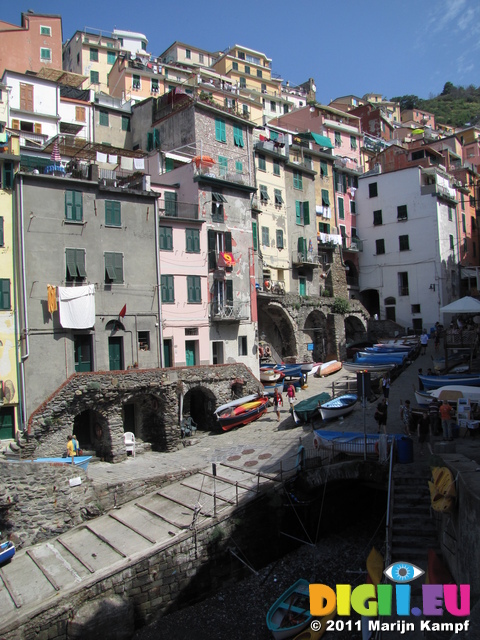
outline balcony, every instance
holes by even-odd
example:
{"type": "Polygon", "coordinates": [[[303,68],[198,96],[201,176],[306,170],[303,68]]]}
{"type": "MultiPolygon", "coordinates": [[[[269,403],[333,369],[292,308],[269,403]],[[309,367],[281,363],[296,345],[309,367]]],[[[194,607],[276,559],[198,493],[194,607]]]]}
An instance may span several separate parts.
{"type": "Polygon", "coordinates": [[[271,295],[281,295],[281,296],[285,295],[285,285],[284,281],[264,279],[263,288],[257,284],[257,292],[263,293],[271,295]]]}
{"type": "Polygon", "coordinates": [[[268,152],[278,154],[279,156],[286,157],[286,149],[284,144],[270,140],[264,141],[260,141],[255,142],[255,150],[268,152]]]}
{"type": "Polygon", "coordinates": [[[299,252],[297,251],[292,253],[292,265],[307,265],[313,267],[318,267],[320,260],[318,255],[308,251],[304,252],[299,252]]]}
{"type": "Polygon", "coordinates": [[[219,322],[237,322],[241,320],[248,320],[250,317],[250,310],[248,302],[228,302],[220,303],[215,301],[210,304],[210,316],[212,321],[219,322]]]}
{"type": "Polygon", "coordinates": [[[430,185],[426,185],[421,187],[421,195],[433,195],[446,200],[452,204],[457,202],[456,197],[456,191],[450,187],[446,187],[436,184],[432,184],[430,185]]]}
{"type": "Polygon", "coordinates": [[[356,252],[363,252],[363,241],[357,238],[352,238],[342,237],[342,246],[344,250],[356,252]]]}
{"type": "Polygon", "coordinates": [[[228,171],[228,167],[218,165],[210,166],[200,166],[195,169],[195,177],[201,177],[212,178],[233,183],[239,185],[250,186],[250,182],[248,174],[244,172],[232,172],[228,171]]]}
{"type": "Polygon", "coordinates": [[[161,199],[158,202],[160,218],[164,217],[175,218],[186,220],[199,220],[198,204],[178,202],[174,201],[166,201],[161,199]]]}

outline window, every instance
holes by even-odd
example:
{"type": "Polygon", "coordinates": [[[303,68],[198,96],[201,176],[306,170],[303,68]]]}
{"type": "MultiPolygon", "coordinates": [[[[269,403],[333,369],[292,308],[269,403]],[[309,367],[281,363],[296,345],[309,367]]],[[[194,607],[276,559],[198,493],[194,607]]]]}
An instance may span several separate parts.
{"type": "Polygon", "coordinates": [[[107,51],[107,64],[112,65],[114,64],[116,60],[116,56],[115,52],[111,51],[107,51]]]}
{"type": "Polygon", "coordinates": [[[212,193],[212,206],[211,210],[212,216],[212,221],[217,222],[224,222],[224,205],[227,201],[225,197],[220,193],[212,193]]]}
{"type": "Polygon", "coordinates": [[[250,66],[246,65],[245,66],[244,68],[245,74],[250,75],[250,71],[251,72],[250,66]]]}
{"type": "Polygon", "coordinates": [[[283,108],[284,114],[288,114],[289,112],[289,106],[286,102],[283,106],[283,108]]]}
{"type": "Polygon", "coordinates": [[[319,222],[318,225],[318,229],[320,233],[329,234],[330,234],[330,225],[329,223],[325,223],[319,222]]]}
{"type": "Polygon", "coordinates": [[[174,275],[161,275],[161,299],[162,303],[170,304],[175,302],[174,291],[174,275]]]}
{"type": "Polygon", "coordinates": [[[448,207],[448,220],[451,221],[453,220],[453,211],[452,207],[448,207]]]}
{"type": "Polygon", "coordinates": [[[465,234],[466,232],[466,217],[465,213],[462,213],[462,230],[465,234]]]}
{"type": "Polygon", "coordinates": [[[400,221],[407,220],[408,218],[407,209],[407,205],[402,205],[397,207],[397,220],[400,221]]]}
{"type": "Polygon", "coordinates": [[[260,185],[260,198],[261,202],[268,202],[269,198],[267,187],[264,185],[260,185]]]}
{"type": "Polygon", "coordinates": [[[269,231],[269,227],[263,227],[263,225],[261,229],[262,241],[262,246],[270,247],[269,231]]]}
{"type": "Polygon", "coordinates": [[[158,129],[153,129],[153,131],[147,133],[147,151],[150,151],[154,149],[159,149],[160,147],[160,133],[158,129]]]}
{"type": "Polygon", "coordinates": [[[242,174],[243,172],[243,163],[240,161],[235,161],[235,170],[237,174],[242,174]]]}
{"type": "Polygon", "coordinates": [[[40,51],[40,55],[41,61],[46,61],[44,62],[51,61],[52,58],[51,53],[51,49],[47,48],[41,48],[40,51]]]}
{"type": "Polygon", "coordinates": [[[239,336],[238,339],[238,355],[241,356],[246,356],[248,355],[248,351],[247,347],[248,343],[247,340],[247,336],[239,336]]]}
{"type": "Polygon", "coordinates": [[[377,197],[378,195],[378,187],[376,181],[375,183],[371,183],[368,185],[369,189],[369,198],[377,197]]]}
{"type": "Polygon", "coordinates": [[[328,164],[325,162],[321,161],[320,164],[320,173],[322,178],[327,177],[328,175],[328,164]]]}
{"type": "Polygon", "coordinates": [[[302,201],[296,201],[296,224],[303,225],[307,225],[310,223],[309,210],[309,201],[300,202],[302,201]]]}
{"type": "Polygon", "coordinates": [[[200,231],[197,229],[189,229],[188,227],[185,231],[186,251],[188,253],[200,253],[200,231]]]}
{"type": "Polygon", "coordinates": [[[280,176],[280,164],[279,160],[275,159],[273,159],[273,174],[279,176],[280,176]]]}
{"type": "Polygon", "coordinates": [[[226,177],[228,172],[228,157],[218,156],[218,161],[219,177],[226,177]]]}
{"type": "Polygon", "coordinates": [[[267,87],[265,83],[261,83],[261,89],[262,93],[267,93],[267,87]]]}
{"type": "Polygon", "coordinates": [[[293,187],[296,189],[303,190],[303,183],[302,174],[294,170],[293,175],[293,187]]]}
{"type": "Polygon", "coordinates": [[[399,251],[405,251],[409,250],[409,236],[407,235],[402,235],[400,236],[399,237],[399,251]]]}
{"type": "Polygon", "coordinates": [[[99,84],[99,73],[100,72],[91,70],[90,73],[90,80],[91,84],[99,84]]]}
{"type": "Polygon", "coordinates": [[[276,233],[276,241],[277,249],[279,249],[279,250],[284,248],[284,239],[283,230],[277,228],[276,233]]]}
{"type": "Polygon", "coordinates": [[[69,190],[65,192],[65,219],[68,221],[79,222],[83,221],[83,196],[82,192],[76,191],[71,191],[69,190]]]}
{"type": "Polygon", "coordinates": [[[383,239],[377,239],[376,242],[376,255],[386,254],[385,253],[385,240],[383,239]]]}
{"type": "Polygon", "coordinates": [[[232,253],[232,239],[231,232],[219,232],[209,229],[208,232],[208,266],[209,270],[215,270],[218,266],[218,257],[221,252],[232,253]]]}
{"type": "Polygon", "coordinates": [[[232,61],[232,69],[236,71],[238,71],[238,62],[234,61],[233,63],[232,61]]]}
{"type": "Polygon", "coordinates": [[[338,200],[339,219],[345,220],[344,200],[344,199],[339,197],[338,200]]]}
{"type": "Polygon", "coordinates": [[[109,126],[109,115],[107,111],[101,110],[99,112],[99,125],[104,126],[109,126]]]}
{"type": "Polygon", "coordinates": [[[233,129],[234,142],[235,146],[237,146],[243,148],[244,146],[243,136],[243,132],[242,127],[236,126],[234,126],[233,129]]]}
{"type": "Polygon", "coordinates": [[[77,106],[75,108],[75,120],[78,122],[86,122],[86,108],[77,106]]]}
{"type": "MultiPolygon", "coordinates": [[[[5,160],[3,164],[3,189],[13,189],[14,173],[14,166],[12,161],[7,161],[5,160]]],[[[0,177],[0,184],[1,182],[1,175],[0,177]]]]}
{"type": "Polygon", "coordinates": [[[201,276],[187,276],[187,299],[188,303],[193,303],[197,304],[201,303],[202,299],[201,294],[201,276]]]}
{"type": "Polygon", "coordinates": [[[10,279],[0,278],[0,310],[10,310],[11,306],[10,283],[10,279]]]}
{"type": "Polygon", "coordinates": [[[105,282],[108,284],[119,284],[123,283],[123,254],[119,253],[109,252],[105,252],[104,256],[105,262],[105,282]]]}
{"type": "Polygon", "coordinates": [[[411,307],[411,312],[412,314],[416,314],[421,313],[421,305],[419,304],[412,304],[411,307]]]}
{"type": "Polygon", "coordinates": [[[199,61],[202,65],[204,62],[204,55],[203,53],[199,53],[199,61]]]}
{"type": "Polygon", "coordinates": [[[126,116],[122,115],[122,131],[130,131],[130,120],[128,116],[126,116]]]}
{"type": "Polygon", "coordinates": [[[454,250],[454,237],[453,235],[449,235],[449,244],[450,250],[454,250]]]}
{"type": "Polygon", "coordinates": [[[382,215],[382,210],[377,210],[373,211],[373,225],[376,226],[381,225],[383,224],[382,215]]]}
{"type": "Polygon", "coordinates": [[[90,48],[90,61],[97,62],[98,62],[99,58],[99,52],[97,48],[90,48]]]}
{"type": "Polygon", "coordinates": [[[5,246],[4,239],[4,218],[2,215],[0,218],[0,247],[1,247],[5,246]]]}
{"type": "Polygon", "coordinates": [[[248,105],[244,104],[242,106],[242,112],[245,117],[249,115],[249,112],[248,105]]]}
{"type": "Polygon", "coordinates": [[[158,78],[151,78],[151,87],[150,89],[151,93],[159,93],[159,82],[158,78]]]}
{"type": "Polygon", "coordinates": [[[159,246],[160,250],[171,251],[173,250],[173,231],[172,227],[159,226],[159,246]]]}
{"type": "Polygon", "coordinates": [[[270,108],[272,112],[276,112],[276,103],[275,101],[271,101],[270,104],[270,108]]]}
{"type": "Polygon", "coordinates": [[[141,86],[141,80],[140,75],[136,74],[133,74],[132,77],[132,88],[135,90],[140,90],[141,86]]]}
{"type": "Polygon", "coordinates": [[[148,331],[138,331],[138,347],[140,351],[150,351],[150,332],[148,331]]]}
{"type": "Polygon", "coordinates": [[[357,148],[357,141],[355,136],[350,136],[350,144],[351,150],[356,150],[357,148]]]}
{"type": "Polygon", "coordinates": [[[215,139],[220,142],[226,142],[226,131],[225,122],[223,119],[217,118],[215,120],[215,139]]]}
{"type": "Polygon", "coordinates": [[[356,202],[352,200],[350,202],[350,210],[352,214],[356,214],[356,202]]]}
{"type": "Polygon", "coordinates": [[[70,282],[78,280],[82,280],[86,278],[85,259],[85,249],[66,248],[66,280],[70,282]]]}
{"type": "Polygon", "coordinates": [[[274,189],[274,199],[275,205],[282,205],[283,203],[283,199],[281,190],[277,189],[274,189]]]}
{"type": "Polygon", "coordinates": [[[266,157],[263,155],[259,154],[258,157],[258,169],[261,171],[266,171],[266,157]]]}
{"type": "Polygon", "coordinates": [[[174,192],[164,191],[165,216],[174,217],[178,217],[177,200],[177,194],[178,193],[174,192]]]}
{"type": "Polygon", "coordinates": [[[341,135],[339,132],[335,132],[334,136],[335,138],[335,147],[341,147],[342,142],[341,139],[341,135]]]}
{"type": "Polygon", "coordinates": [[[51,36],[51,27],[47,26],[40,26],[40,34],[44,36],[51,36]]]}
{"type": "Polygon", "coordinates": [[[191,59],[191,51],[190,49],[186,49],[185,55],[186,53],[186,59],[191,59]]]}
{"type": "Polygon", "coordinates": [[[256,220],[252,220],[252,225],[253,245],[254,251],[258,251],[258,225],[256,220]]]}
{"type": "Polygon", "coordinates": [[[261,69],[257,69],[257,76],[258,78],[262,78],[263,76],[262,71],[261,69]]]}
{"type": "Polygon", "coordinates": [[[408,272],[400,272],[399,271],[398,276],[399,296],[405,296],[409,295],[408,274],[408,272]]]}
{"type": "Polygon", "coordinates": [[[241,51],[238,51],[237,54],[238,59],[245,60],[245,53],[241,51]]]}
{"type": "Polygon", "coordinates": [[[240,88],[246,88],[246,79],[243,77],[241,77],[239,82],[240,88]]]}
{"type": "Polygon", "coordinates": [[[121,227],[121,203],[117,201],[105,201],[105,225],[111,227],[121,227]]]}
{"type": "Polygon", "coordinates": [[[324,189],[321,190],[322,206],[328,207],[330,206],[329,195],[328,190],[324,189]]]}

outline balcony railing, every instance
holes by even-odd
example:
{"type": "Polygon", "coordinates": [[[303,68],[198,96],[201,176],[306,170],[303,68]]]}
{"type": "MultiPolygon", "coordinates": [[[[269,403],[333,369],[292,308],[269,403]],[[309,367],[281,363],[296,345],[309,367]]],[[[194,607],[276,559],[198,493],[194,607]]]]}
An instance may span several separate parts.
{"type": "Polygon", "coordinates": [[[195,169],[195,175],[200,176],[209,177],[234,183],[236,184],[250,186],[250,183],[248,174],[244,172],[235,172],[229,171],[229,168],[217,165],[206,167],[201,166],[195,169]]]}
{"type": "Polygon", "coordinates": [[[166,217],[193,220],[199,220],[198,204],[166,201],[162,199],[158,201],[159,205],[159,213],[160,217],[166,217]]]}
{"type": "Polygon", "coordinates": [[[456,192],[454,189],[435,184],[425,185],[421,187],[421,195],[436,195],[436,196],[447,200],[451,202],[456,202],[456,192]]]}
{"type": "Polygon", "coordinates": [[[274,152],[282,156],[286,157],[286,150],[284,145],[280,143],[276,143],[271,140],[266,141],[257,141],[255,144],[255,149],[258,151],[267,151],[274,152]]]}
{"type": "Polygon", "coordinates": [[[319,267],[319,255],[309,251],[301,252],[295,251],[292,255],[292,264],[298,265],[307,264],[313,267],[319,267]]]}
{"type": "Polygon", "coordinates": [[[229,302],[219,303],[215,301],[210,304],[210,316],[213,321],[222,322],[234,322],[242,320],[248,320],[250,316],[249,311],[249,302],[229,302]]]}
{"type": "Polygon", "coordinates": [[[348,238],[344,237],[342,240],[342,245],[343,249],[350,251],[363,251],[363,241],[357,238],[348,238]]]}

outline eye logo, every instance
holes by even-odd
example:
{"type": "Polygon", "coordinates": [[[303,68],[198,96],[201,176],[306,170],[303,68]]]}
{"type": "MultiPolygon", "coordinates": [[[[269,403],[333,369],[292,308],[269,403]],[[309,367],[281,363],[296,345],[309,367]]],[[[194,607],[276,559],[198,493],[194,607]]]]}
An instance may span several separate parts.
{"type": "Polygon", "coordinates": [[[406,583],[411,582],[425,573],[423,570],[412,564],[405,562],[397,562],[392,564],[384,570],[385,576],[394,582],[401,583],[406,583]]]}

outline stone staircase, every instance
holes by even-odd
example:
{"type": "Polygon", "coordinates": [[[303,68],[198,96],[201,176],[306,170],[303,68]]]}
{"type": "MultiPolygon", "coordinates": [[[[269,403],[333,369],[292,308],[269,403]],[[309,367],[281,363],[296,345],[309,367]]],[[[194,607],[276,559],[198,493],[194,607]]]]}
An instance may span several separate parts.
{"type": "Polygon", "coordinates": [[[33,457],[36,446],[34,442],[25,438],[23,433],[19,431],[15,440],[12,440],[5,443],[1,452],[7,459],[24,459],[33,457]]]}

